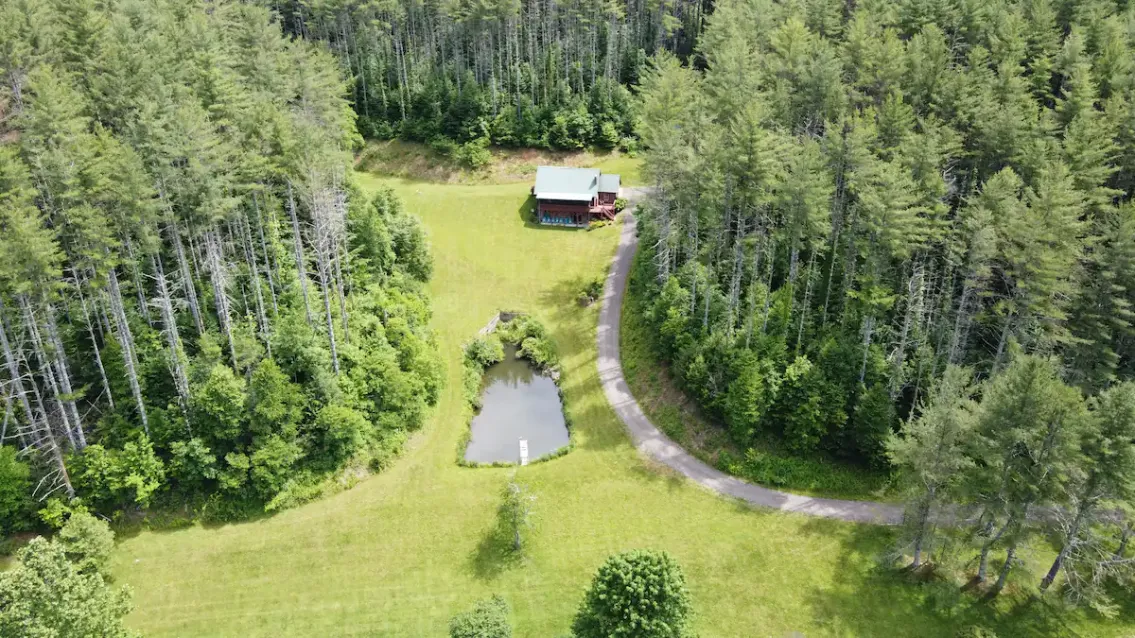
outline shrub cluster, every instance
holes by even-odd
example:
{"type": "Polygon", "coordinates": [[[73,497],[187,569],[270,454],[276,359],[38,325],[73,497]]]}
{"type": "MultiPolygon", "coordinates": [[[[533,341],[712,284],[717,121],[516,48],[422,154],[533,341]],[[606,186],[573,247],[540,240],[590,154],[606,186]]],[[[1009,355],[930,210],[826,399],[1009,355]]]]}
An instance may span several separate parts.
{"type": "Polygon", "coordinates": [[[578,294],[577,298],[581,305],[589,305],[595,302],[602,294],[604,283],[604,277],[598,277],[587,282],[578,294]]]}
{"type": "Polygon", "coordinates": [[[501,324],[496,331],[502,341],[516,345],[519,349],[517,355],[527,359],[543,371],[555,377],[559,374],[559,357],[554,345],[542,323],[528,315],[520,315],[511,321],[501,324]]]}
{"type": "Polygon", "coordinates": [[[451,618],[449,625],[449,638],[511,638],[513,634],[509,618],[509,607],[506,601],[497,594],[490,598],[482,600],[476,602],[471,610],[460,613],[451,618]]]}
{"type": "Polygon", "coordinates": [[[467,345],[465,351],[465,356],[483,369],[493,364],[501,361],[504,357],[504,353],[503,344],[495,332],[490,334],[478,337],[467,345]]]}
{"type": "Polygon", "coordinates": [[[489,165],[492,160],[492,154],[489,149],[490,137],[481,136],[460,144],[447,137],[439,136],[429,140],[428,145],[435,153],[452,160],[465,168],[473,170],[479,170],[489,165]]]}
{"type": "MultiPolygon", "coordinates": [[[[664,551],[650,550],[632,550],[609,556],[593,577],[572,624],[570,638],[686,638],[692,635],[690,631],[692,604],[682,569],[674,559],[664,551]]],[[[449,638],[511,638],[510,609],[506,601],[497,594],[490,598],[477,601],[471,609],[454,615],[449,624],[449,638]]],[[[993,636],[985,633],[967,633],[966,636],[993,636]]]]}
{"type": "Polygon", "coordinates": [[[465,400],[476,411],[481,409],[480,388],[484,369],[504,359],[504,349],[500,338],[495,334],[491,333],[477,338],[466,346],[463,370],[463,391],[465,400]]]}
{"type": "Polygon", "coordinates": [[[834,495],[845,494],[858,496],[875,492],[885,488],[889,477],[883,474],[867,473],[859,468],[820,457],[794,456],[770,453],[756,447],[749,447],[740,459],[724,450],[719,453],[716,465],[721,470],[764,486],[821,492],[834,495]]]}

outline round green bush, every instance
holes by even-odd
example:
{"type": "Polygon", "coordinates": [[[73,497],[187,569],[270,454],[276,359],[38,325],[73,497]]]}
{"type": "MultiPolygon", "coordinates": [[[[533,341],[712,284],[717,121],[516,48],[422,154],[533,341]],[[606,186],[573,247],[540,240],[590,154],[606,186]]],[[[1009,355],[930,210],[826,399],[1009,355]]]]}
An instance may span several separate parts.
{"type": "Polygon", "coordinates": [[[574,620],[572,630],[576,638],[678,638],[687,635],[687,626],[691,605],[683,574],[677,562],[665,552],[650,550],[634,550],[610,556],[597,572],[574,620]]]}
{"type": "Polygon", "coordinates": [[[449,638],[511,638],[512,632],[508,617],[509,608],[506,602],[499,596],[494,596],[489,599],[478,601],[470,611],[459,613],[451,619],[449,627],[449,638]]]}

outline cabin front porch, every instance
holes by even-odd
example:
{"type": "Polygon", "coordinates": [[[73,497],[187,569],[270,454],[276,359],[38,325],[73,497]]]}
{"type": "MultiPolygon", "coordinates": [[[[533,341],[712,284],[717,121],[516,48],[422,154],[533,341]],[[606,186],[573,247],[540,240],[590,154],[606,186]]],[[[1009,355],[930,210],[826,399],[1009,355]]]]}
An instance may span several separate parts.
{"type": "Polygon", "coordinates": [[[593,221],[602,220],[613,220],[616,215],[613,204],[558,204],[538,202],[538,221],[543,224],[577,227],[585,227],[593,221]]]}

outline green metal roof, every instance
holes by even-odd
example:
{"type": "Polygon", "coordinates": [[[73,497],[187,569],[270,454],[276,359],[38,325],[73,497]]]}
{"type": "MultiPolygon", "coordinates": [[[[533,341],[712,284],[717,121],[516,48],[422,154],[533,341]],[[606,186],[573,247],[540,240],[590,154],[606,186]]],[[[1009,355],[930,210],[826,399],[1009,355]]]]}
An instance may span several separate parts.
{"type": "Polygon", "coordinates": [[[617,174],[600,174],[598,181],[598,191],[602,193],[618,193],[620,189],[620,176],[617,174]]]}
{"type": "Polygon", "coordinates": [[[597,195],[600,173],[599,169],[559,167],[539,166],[537,172],[534,193],[538,199],[546,199],[584,201],[589,201],[597,195]]]}

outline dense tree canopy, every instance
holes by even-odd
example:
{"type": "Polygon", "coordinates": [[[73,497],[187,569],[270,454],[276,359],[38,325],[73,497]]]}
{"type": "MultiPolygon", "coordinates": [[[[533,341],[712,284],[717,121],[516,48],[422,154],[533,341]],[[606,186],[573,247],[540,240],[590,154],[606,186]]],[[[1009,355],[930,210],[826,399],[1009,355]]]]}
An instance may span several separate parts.
{"type": "Polygon", "coordinates": [[[282,506],[349,460],[385,459],[421,421],[440,390],[440,362],[427,329],[429,310],[423,284],[432,271],[425,232],[389,191],[367,200],[350,181],[350,152],[358,142],[346,84],[333,57],[314,45],[286,37],[270,11],[245,3],[184,0],[93,2],[15,0],[0,7],[0,318],[5,416],[1,443],[28,453],[2,457],[4,528],[14,527],[29,508],[8,485],[22,485],[34,499],[76,494],[101,511],[152,504],[171,495],[282,506]]]}
{"type": "Polygon", "coordinates": [[[680,378],[711,412],[723,417],[739,440],[773,429],[801,452],[821,448],[870,463],[884,464],[883,442],[897,416],[905,417],[948,364],[973,365],[980,376],[995,375],[1017,350],[1061,356],[1068,380],[1089,394],[1135,374],[1132,247],[1135,99],[1135,11],[1111,2],[1004,1],[968,4],[861,2],[850,13],[843,2],[786,3],[740,0],[718,4],[700,44],[704,74],[662,54],[644,77],[641,116],[648,171],[664,195],[647,213],[644,235],[650,261],[651,319],[680,378]]]}
{"type": "Polygon", "coordinates": [[[941,501],[970,503],[981,517],[975,535],[978,579],[984,579],[991,550],[1006,552],[993,592],[1004,586],[1020,546],[1036,531],[1037,511],[1047,507],[1062,548],[1043,587],[1047,587],[1070,555],[1083,559],[1069,580],[1097,587],[1100,574],[1126,563],[1123,522],[1098,515],[1102,507],[1130,508],[1134,417],[1127,402],[1135,372],[1135,261],[1135,181],[1135,4],[1105,0],[1002,0],[974,3],[732,0],[717,4],[698,46],[704,71],[662,53],[642,79],[640,133],[658,195],[645,209],[635,291],[661,352],[687,390],[743,447],[770,436],[799,454],[828,454],[884,469],[894,463],[910,480],[909,540],[916,567],[934,543],[941,501]]]}
{"type": "Polygon", "coordinates": [[[634,85],[649,54],[662,48],[688,54],[712,4],[703,0],[572,0],[563,3],[544,0],[504,0],[488,2],[443,2],[326,0],[319,2],[264,2],[281,12],[285,26],[294,33],[327,42],[354,81],[352,95],[362,132],[369,137],[402,136],[419,141],[452,140],[461,144],[480,139],[504,146],[541,146],[574,150],[592,144],[608,148],[633,143],[632,103],[625,85],[634,85]]]}
{"type": "Polygon", "coordinates": [[[131,609],[129,588],[111,586],[103,568],[113,546],[113,534],[106,523],[82,511],[71,517],[61,530],[60,539],[50,541],[39,536],[17,552],[14,564],[0,574],[0,638],[52,638],[64,636],[99,636],[107,638],[131,638],[137,635],[125,629],[122,620],[131,609]]]}

